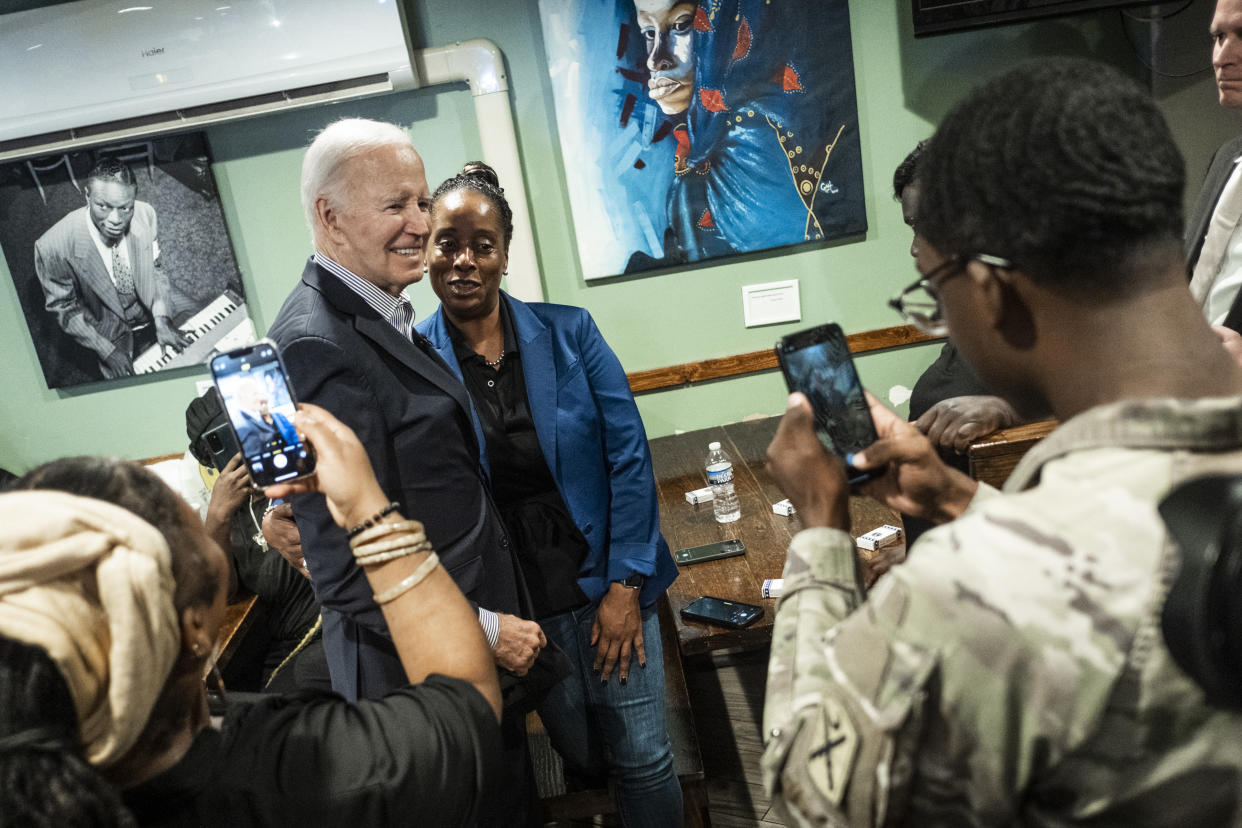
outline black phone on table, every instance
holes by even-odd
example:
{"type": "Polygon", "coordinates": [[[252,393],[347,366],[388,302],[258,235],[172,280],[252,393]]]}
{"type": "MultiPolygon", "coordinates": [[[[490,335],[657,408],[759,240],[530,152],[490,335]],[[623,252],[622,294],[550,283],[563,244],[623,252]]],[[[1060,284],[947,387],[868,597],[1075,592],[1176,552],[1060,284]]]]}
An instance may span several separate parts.
{"type": "Polygon", "coordinates": [[[678,550],[674,556],[676,564],[682,566],[741,555],[745,553],[746,549],[744,543],[739,539],[730,539],[709,544],[678,550]]]}
{"type": "Polygon", "coordinates": [[[681,609],[680,613],[684,618],[739,629],[747,627],[762,617],[764,611],[761,606],[709,596],[703,596],[696,599],[681,609]]]}
{"type": "MultiPolygon", "coordinates": [[[[789,390],[803,393],[809,400],[814,414],[815,430],[824,446],[843,460],[849,455],[865,449],[879,438],[842,329],[834,322],[784,336],[776,345],[776,355],[789,390]]],[[[860,483],[876,473],[860,471],[847,464],[847,477],[851,483],[860,483]]]]}
{"type": "Polygon", "coordinates": [[[263,487],[309,475],[314,471],[314,457],[310,445],[301,441],[293,425],[296,400],[277,347],[271,340],[261,339],[254,343],[213,357],[210,362],[212,376],[225,408],[230,425],[254,484],[263,487]]]}

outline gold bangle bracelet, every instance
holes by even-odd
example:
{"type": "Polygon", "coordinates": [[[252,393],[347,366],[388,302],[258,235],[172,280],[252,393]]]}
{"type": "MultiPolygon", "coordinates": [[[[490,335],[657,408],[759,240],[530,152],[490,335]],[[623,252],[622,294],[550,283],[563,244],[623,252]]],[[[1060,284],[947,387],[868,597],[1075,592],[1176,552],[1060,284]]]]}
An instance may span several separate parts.
{"type": "Polygon", "coordinates": [[[353,554],[357,557],[378,553],[416,543],[426,542],[426,537],[423,532],[416,533],[405,533],[389,538],[382,538],[353,547],[353,554]]]}
{"type": "Polygon", "coordinates": [[[375,603],[381,606],[394,600],[412,589],[420,583],[435,569],[439,562],[437,555],[433,550],[424,562],[410,575],[392,587],[374,596],[375,603]]]}
{"type": "Polygon", "coordinates": [[[397,532],[424,533],[424,528],[420,521],[412,520],[404,520],[387,523],[381,523],[372,527],[350,539],[350,545],[355,549],[397,532]]]}
{"type": "Polygon", "coordinates": [[[430,543],[424,539],[419,540],[389,549],[372,551],[362,554],[355,555],[355,561],[360,566],[366,566],[379,564],[421,552],[433,551],[430,543]]]}

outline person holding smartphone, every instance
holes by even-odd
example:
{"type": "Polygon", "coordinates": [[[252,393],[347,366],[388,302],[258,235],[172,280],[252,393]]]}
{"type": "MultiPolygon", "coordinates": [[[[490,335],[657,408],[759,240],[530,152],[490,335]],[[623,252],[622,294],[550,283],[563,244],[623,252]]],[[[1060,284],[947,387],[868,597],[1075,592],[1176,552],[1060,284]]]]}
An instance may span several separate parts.
{"type": "Polygon", "coordinates": [[[1181,238],[1184,162],[1150,93],[1116,69],[1088,60],[1059,58],[1024,64],[979,87],[945,117],[919,162],[917,279],[897,301],[907,319],[930,333],[946,332],[972,369],[1020,412],[1050,409],[1062,425],[1025,456],[1000,493],[944,464],[926,435],[871,398],[879,440],[850,459],[858,469],[885,469],[862,489],[896,509],[937,522],[867,596],[859,585],[843,468],[817,441],[807,400],[794,394],[768,451],[769,471],[794,504],[804,528],[791,542],[775,624],[764,714],[766,786],[796,825],[1223,825],[1236,823],[1242,806],[1242,716],[1209,706],[1201,689],[1176,665],[1158,631],[1167,578],[1180,561],[1157,507],[1167,492],[1190,477],[1242,471],[1242,372],[1225,351],[1186,290],[1181,238]]]}
{"type": "MultiPolygon", "coordinates": [[[[286,555],[268,542],[261,530],[262,522],[272,509],[269,499],[257,490],[241,454],[225,457],[212,484],[204,525],[210,535],[230,555],[231,573],[230,601],[237,583],[258,596],[262,610],[262,626],[263,644],[257,666],[237,657],[231,658],[228,682],[234,689],[285,692],[297,688],[330,689],[330,682],[319,625],[319,604],[312,589],[301,555],[286,555]]],[[[231,438],[224,404],[214,386],[188,404],[185,416],[190,453],[205,467],[211,467],[220,458],[208,437],[222,424],[231,438]]]]}
{"type": "Polygon", "coordinates": [[[442,306],[418,327],[470,392],[491,487],[531,592],[534,613],[550,643],[566,654],[573,671],[551,689],[538,709],[552,742],[572,772],[590,778],[606,773],[614,778],[621,822],[629,827],[681,825],[682,798],[666,726],[661,638],[655,604],[678,573],[660,529],[654,474],[645,432],[623,369],[586,309],[515,300],[500,289],[513,229],[511,210],[492,168],[475,161],[435,190],[426,268],[442,306]]]}
{"type": "Polygon", "coordinates": [[[271,488],[269,496],[321,491],[340,526],[370,524],[370,535],[353,544],[366,582],[384,613],[408,681],[379,699],[353,704],[332,693],[306,691],[228,704],[222,722],[210,719],[203,676],[215,658],[225,601],[227,561],[190,507],[150,471],[120,459],[71,457],[37,467],[0,500],[0,720],[0,813],[14,825],[221,825],[376,826],[417,824],[453,827],[475,824],[492,812],[495,785],[500,776],[500,693],[491,654],[471,608],[427,542],[421,524],[390,511],[357,435],[324,410],[305,405],[294,421],[318,451],[318,475],[271,488]]]}

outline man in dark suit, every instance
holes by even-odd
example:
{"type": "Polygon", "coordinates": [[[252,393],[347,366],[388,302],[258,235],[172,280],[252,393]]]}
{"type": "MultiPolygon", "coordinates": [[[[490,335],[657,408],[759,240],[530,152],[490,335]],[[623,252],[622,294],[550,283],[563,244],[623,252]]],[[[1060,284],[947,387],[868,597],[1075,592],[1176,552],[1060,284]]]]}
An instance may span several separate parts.
{"type": "Polygon", "coordinates": [[[104,378],[132,375],[134,355],[154,344],[179,350],[190,342],[172,323],[169,282],[158,265],[157,221],[154,209],[146,202],[136,201],[137,182],[130,168],[115,159],[102,158],[89,173],[84,192],[88,204],[64,216],[35,242],[35,270],[45,296],[47,310],[54,314],[61,328],[79,343],[95,352],[104,378]]]}
{"type": "MultiPolygon", "coordinates": [[[[348,118],[330,125],[312,143],[303,162],[302,198],[316,250],[268,333],[280,346],[298,398],[323,406],[353,428],[366,448],[381,485],[405,515],[421,520],[442,562],[477,611],[498,665],[521,676],[547,643],[537,623],[517,616],[524,609],[515,561],[481,469],[467,391],[421,335],[412,331],[413,309],[402,290],[422,277],[430,198],[422,162],[404,131],[394,125],[348,118]]],[[[331,519],[322,495],[306,495],[293,502],[311,580],[323,605],[324,644],[335,689],[351,699],[373,698],[407,682],[385,623],[342,530],[331,519]]],[[[523,801],[525,740],[522,717],[507,713],[502,724],[509,761],[515,762],[513,787],[497,794],[505,809],[499,824],[524,825],[531,800],[523,801]]]]}
{"type": "MultiPolygon", "coordinates": [[[[1238,220],[1242,209],[1242,135],[1222,144],[1213,158],[1195,206],[1190,214],[1185,237],[1188,268],[1191,274],[1191,290],[1210,323],[1216,326],[1227,346],[1235,342],[1242,345],[1242,303],[1239,299],[1239,288],[1242,284],[1242,238],[1238,220]]],[[[1220,106],[1242,110],[1242,0],[1218,0],[1211,26],[1213,45],[1212,63],[1218,87],[1220,106]]]]}

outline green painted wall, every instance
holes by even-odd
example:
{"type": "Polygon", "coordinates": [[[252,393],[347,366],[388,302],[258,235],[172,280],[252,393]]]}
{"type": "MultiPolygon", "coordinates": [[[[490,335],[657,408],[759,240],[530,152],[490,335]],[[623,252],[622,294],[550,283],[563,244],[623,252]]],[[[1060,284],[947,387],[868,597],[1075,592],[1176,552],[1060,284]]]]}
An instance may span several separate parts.
{"type": "MultiPolygon", "coordinates": [[[[954,101],[977,81],[1027,56],[1055,53],[1087,54],[1115,63],[1149,83],[1168,113],[1184,149],[1194,190],[1215,147],[1238,128],[1235,120],[1217,108],[1210,72],[1177,79],[1150,77],[1136,57],[1151,27],[1130,24],[1116,11],[915,41],[906,0],[852,0],[851,14],[870,229],[863,241],[773,255],[759,255],[663,275],[585,283],[579,273],[537,5],[513,0],[407,0],[415,46],[435,46],[480,36],[494,41],[505,55],[546,298],[588,307],[629,371],[767,348],[788,331],[832,319],[854,332],[899,323],[884,301],[913,278],[908,233],[888,192],[892,170],[916,141],[927,136],[954,101]],[[755,329],[743,328],[740,286],[783,278],[800,279],[803,322],[755,329]]],[[[217,177],[256,324],[264,332],[298,275],[310,248],[296,193],[302,148],[316,129],[334,118],[357,114],[409,125],[433,183],[481,154],[471,97],[462,85],[258,119],[208,130],[217,177]]],[[[0,402],[0,466],[19,472],[49,458],[79,452],[145,457],[184,450],[183,410],[206,372],[196,369],[64,391],[46,389],[6,266],[0,266],[0,346],[3,386],[0,402]]],[[[781,411],[785,394],[778,374],[771,373],[640,396],[639,404],[651,436],[781,411]]],[[[862,358],[858,367],[867,385],[885,397],[893,385],[911,386],[939,346],[922,346],[862,358]]],[[[1196,0],[1187,12],[1197,33],[1206,32],[1213,0],[1196,0]]],[[[423,316],[436,306],[428,287],[413,288],[415,306],[423,316]]],[[[1206,36],[1192,45],[1207,52],[1206,36]]]]}

